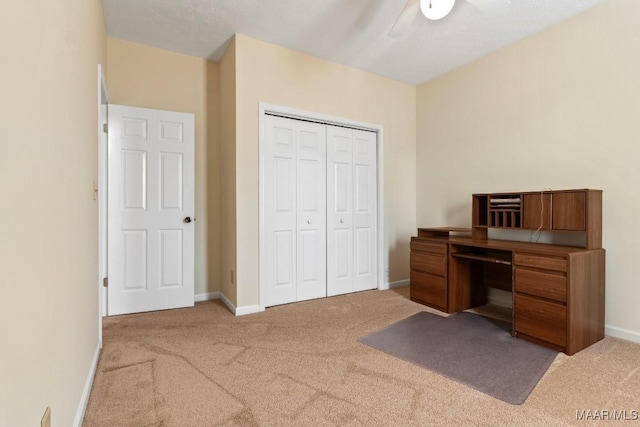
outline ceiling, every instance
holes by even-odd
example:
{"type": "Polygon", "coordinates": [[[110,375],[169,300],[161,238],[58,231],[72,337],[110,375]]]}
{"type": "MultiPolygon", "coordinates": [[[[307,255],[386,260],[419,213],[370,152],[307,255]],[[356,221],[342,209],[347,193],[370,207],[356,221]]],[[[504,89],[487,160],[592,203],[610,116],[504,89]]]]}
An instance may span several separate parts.
{"type": "Polygon", "coordinates": [[[457,0],[451,14],[438,21],[430,21],[419,13],[401,37],[391,38],[388,33],[405,5],[407,0],[103,0],[107,29],[109,36],[198,57],[219,61],[234,32],[414,85],[420,84],[599,4],[605,0],[457,0]],[[476,5],[488,2],[498,6],[482,11],[476,5]]]}

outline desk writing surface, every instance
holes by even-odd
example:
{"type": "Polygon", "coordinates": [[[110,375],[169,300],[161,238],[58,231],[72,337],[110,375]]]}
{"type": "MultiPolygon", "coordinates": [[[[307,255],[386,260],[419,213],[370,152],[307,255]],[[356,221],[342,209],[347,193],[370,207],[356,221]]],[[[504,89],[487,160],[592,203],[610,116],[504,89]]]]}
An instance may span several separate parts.
{"type": "Polygon", "coordinates": [[[471,233],[472,229],[467,227],[420,227],[422,228],[418,228],[418,232],[448,232],[471,233]]]}
{"type": "Polygon", "coordinates": [[[480,248],[513,251],[520,251],[552,256],[565,256],[572,253],[582,253],[603,250],[601,249],[585,249],[581,247],[558,245],[543,243],[524,242],[495,239],[479,240],[474,240],[470,237],[458,236],[449,236],[447,237],[425,237],[416,239],[431,241],[435,241],[474,248],[480,248]]]}

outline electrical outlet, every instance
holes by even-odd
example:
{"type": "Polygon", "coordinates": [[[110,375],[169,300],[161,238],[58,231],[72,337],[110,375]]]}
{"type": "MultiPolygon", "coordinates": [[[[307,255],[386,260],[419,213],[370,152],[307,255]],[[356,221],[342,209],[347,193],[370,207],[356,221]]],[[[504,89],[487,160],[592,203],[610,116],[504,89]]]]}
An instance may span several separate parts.
{"type": "Polygon", "coordinates": [[[51,412],[50,407],[47,407],[43,416],[41,420],[41,427],[51,427],[51,412]]]}
{"type": "Polygon", "coordinates": [[[385,276],[389,276],[389,267],[386,267],[385,270],[385,276]]]}

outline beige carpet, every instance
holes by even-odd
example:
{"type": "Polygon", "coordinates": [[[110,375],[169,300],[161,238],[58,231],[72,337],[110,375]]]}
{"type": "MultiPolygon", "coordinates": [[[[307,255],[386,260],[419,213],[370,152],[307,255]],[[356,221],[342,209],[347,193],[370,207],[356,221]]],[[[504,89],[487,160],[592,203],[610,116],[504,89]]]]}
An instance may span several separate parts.
{"type": "MultiPolygon", "coordinates": [[[[384,425],[398,426],[451,425],[489,426],[515,425],[536,426],[578,425],[583,426],[618,424],[622,422],[602,420],[604,413],[631,418],[640,410],[640,345],[608,338],[571,357],[560,354],[523,405],[513,406],[432,372],[359,343],[357,339],[420,311],[433,311],[408,299],[408,288],[386,291],[372,291],[276,307],[259,314],[235,317],[218,301],[199,303],[193,308],[107,318],[104,323],[104,345],[84,422],[85,426],[259,426],[384,425]]],[[[633,420],[621,425],[634,425],[633,420]]]]}

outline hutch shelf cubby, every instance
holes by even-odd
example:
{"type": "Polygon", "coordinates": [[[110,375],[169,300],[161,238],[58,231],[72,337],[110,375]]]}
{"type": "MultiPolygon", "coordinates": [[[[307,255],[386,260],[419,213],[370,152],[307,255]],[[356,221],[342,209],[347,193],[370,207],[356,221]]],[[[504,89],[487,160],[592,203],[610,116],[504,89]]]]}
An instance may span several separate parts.
{"type": "Polygon", "coordinates": [[[476,240],[483,240],[488,238],[488,228],[522,229],[529,230],[581,232],[585,234],[585,249],[593,249],[602,247],[602,191],[590,189],[578,189],[574,190],[556,190],[514,193],[502,193],[472,194],[472,237],[476,240]]]}

